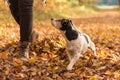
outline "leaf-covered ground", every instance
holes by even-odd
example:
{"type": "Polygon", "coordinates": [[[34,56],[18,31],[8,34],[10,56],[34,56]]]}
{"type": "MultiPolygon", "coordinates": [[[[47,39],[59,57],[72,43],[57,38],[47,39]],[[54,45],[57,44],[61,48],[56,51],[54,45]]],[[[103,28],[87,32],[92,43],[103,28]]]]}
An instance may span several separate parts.
{"type": "Polygon", "coordinates": [[[22,59],[17,58],[19,50],[19,28],[17,24],[16,23],[12,23],[0,24],[0,80],[120,80],[120,13],[117,11],[112,11],[102,11],[92,14],[86,14],[73,16],[70,17],[75,25],[82,31],[86,33],[91,37],[94,42],[96,46],[97,54],[98,59],[94,59],[93,56],[91,49],[87,51],[84,57],[81,57],[76,63],[71,71],[67,71],[66,68],[69,62],[68,59],[66,52],[65,45],[65,41],[59,31],[52,27],[50,20],[48,20],[41,22],[35,22],[34,25],[35,30],[40,34],[40,36],[39,40],[31,44],[30,48],[31,54],[31,58],[25,61],[20,60],[22,59]]]}

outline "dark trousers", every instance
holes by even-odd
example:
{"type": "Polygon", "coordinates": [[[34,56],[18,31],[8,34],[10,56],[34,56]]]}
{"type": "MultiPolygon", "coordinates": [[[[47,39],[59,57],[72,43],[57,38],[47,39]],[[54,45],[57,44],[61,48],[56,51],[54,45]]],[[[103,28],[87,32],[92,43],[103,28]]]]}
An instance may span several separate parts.
{"type": "Polygon", "coordinates": [[[33,22],[33,8],[32,10],[33,6],[33,1],[35,0],[9,0],[10,6],[9,5],[12,15],[18,24],[19,24],[20,28],[20,40],[21,42],[26,41],[30,41],[32,32],[33,22]]]}

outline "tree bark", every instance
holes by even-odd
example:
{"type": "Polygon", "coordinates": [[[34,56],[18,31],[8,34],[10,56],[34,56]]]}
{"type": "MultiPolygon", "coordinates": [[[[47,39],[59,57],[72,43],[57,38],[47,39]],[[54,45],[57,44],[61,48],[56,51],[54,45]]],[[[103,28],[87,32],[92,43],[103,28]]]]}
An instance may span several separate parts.
{"type": "Polygon", "coordinates": [[[118,0],[119,4],[119,8],[120,6],[120,0],[118,0]]]}
{"type": "Polygon", "coordinates": [[[79,5],[83,5],[83,0],[77,0],[79,1],[79,5]]]}

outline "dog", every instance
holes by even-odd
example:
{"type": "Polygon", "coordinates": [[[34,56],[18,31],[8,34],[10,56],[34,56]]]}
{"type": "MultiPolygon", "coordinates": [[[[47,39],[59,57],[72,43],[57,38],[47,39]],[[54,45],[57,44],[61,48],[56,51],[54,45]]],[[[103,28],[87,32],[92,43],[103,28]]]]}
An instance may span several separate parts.
{"type": "Polygon", "coordinates": [[[83,55],[87,50],[89,48],[94,52],[94,56],[96,56],[96,50],[95,45],[91,40],[89,36],[87,34],[83,33],[75,27],[75,26],[72,22],[71,20],[67,19],[56,19],[52,18],[51,20],[51,24],[61,32],[66,41],[66,46],[67,44],[66,48],[68,53],[68,57],[70,62],[67,66],[67,70],[72,70],[73,66],[75,63],[79,58],[80,57],[84,56],[83,55]]]}

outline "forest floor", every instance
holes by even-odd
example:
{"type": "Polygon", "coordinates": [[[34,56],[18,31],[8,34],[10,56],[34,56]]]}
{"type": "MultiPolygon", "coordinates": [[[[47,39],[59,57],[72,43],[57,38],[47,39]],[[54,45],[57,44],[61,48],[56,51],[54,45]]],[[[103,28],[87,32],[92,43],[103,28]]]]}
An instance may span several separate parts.
{"type": "Polygon", "coordinates": [[[81,57],[75,64],[72,70],[67,72],[66,67],[69,62],[66,52],[65,45],[65,41],[60,32],[53,27],[52,26],[50,20],[43,21],[39,22],[34,22],[34,29],[38,32],[40,36],[38,40],[35,42],[31,44],[30,49],[31,53],[31,57],[25,61],[23,61],[19,58],[17,57],[19,52],[19,46],[18,48],[19,42],[19,28],[17,24],[16,23],[12,23],[0,24],[0,80],[120,80],[120,12],[116,10],[102,10],[92,14],[83,14],[71,16],[69,17],[73,22],[76,26],[79,29],[83,32],[88,34],[96,45],[97,57],[99,58],[95,59],[93,56],[93,52],[90,50],[87,51],[84,57],[81,57]]]}

